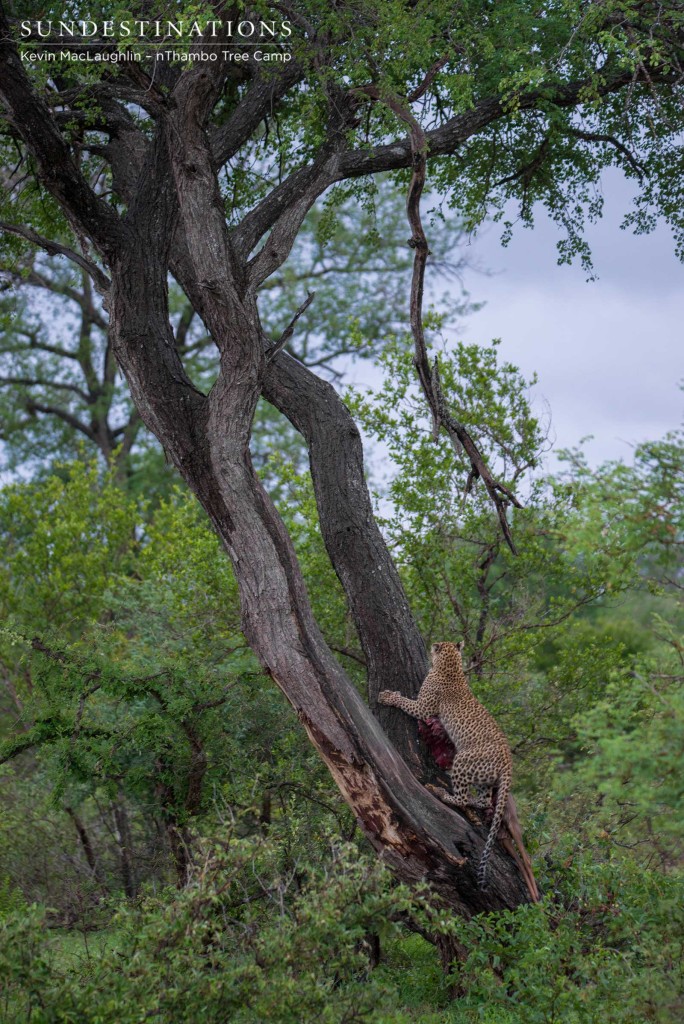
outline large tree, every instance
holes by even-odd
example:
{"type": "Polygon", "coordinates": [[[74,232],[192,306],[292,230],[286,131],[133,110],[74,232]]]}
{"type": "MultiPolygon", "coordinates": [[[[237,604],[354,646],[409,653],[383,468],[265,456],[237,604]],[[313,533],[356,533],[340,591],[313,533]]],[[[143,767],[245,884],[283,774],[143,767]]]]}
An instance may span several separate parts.
{"type": "MultiPolygon", "coordinates": [[[[429,355],[422,322],[423,278],[428,247],[419,204],[425,178],[471,226],[515,196],[527,221],[541,199],[567,231],[564,253],[580,252],[582,212],[599,212],[594,186],[604,165],[614,163],[646,182],[644,207],[632,214],[638,226],[647,227],[655,204],[680,227],[677,135],[681,132],[684,25],[680,4],[618,0],[491,3],[483,0],[449,2],[291,0],[250,8],[218,2],[189,6],[185,19],[222,22],[217,39],[196,35],[176,52],[196,60],[171,60],[168,41],[156,49],[97,33],[82,47],[57,35],[64,6],[40,5],[43,29],[52,16],[51,62],[27,60],[27,51],[46,52],[45,38],[20,42],[20,21],[36,16],[34,5],[16,2],[0,22],[0,93],[5,110],[3,228],[19,251],[26,243],[79,265],[102,296],[112,351],[125,376],[139,415],[205,508],[233,563],[240,590],[244,634],[267,670],[281,687],[376,850],[404,881],[424,879],[459,913],[513,906],[528,897],[523,879],[503,850],[493,859],[488,890],[478,890],[474,873],[484,834],[430,795],[421,784],[422,763],[413,725],[396,711],[374,709],[379,689],[399,689],[413,697],[426,671],[426,652],[390,555],[375,522],[364,476],[359,430],[334,388],[282,349],[292,330],[268,337],[259,314],[260,292],[285,263],[312,205],[326,195],[331,209],[346,194],[370,195],[374,175],[392,171],[396,187],[407,191],[411,241],[416,254],[410,309],[418,375],[437,431],[444,430],[471,458],[470,486],[482,477],[506,532],[515,498],[504,480],[493,479],[464,423],[455,420],[429,355]],[[306,440],[324,544],[347,597],[368,668],[370,711],[327,646],[314,620],[291,541],[252,464],[249,435],[260,394],[284,414],[306,440]],[[169,275],[176,280],[219,354],[220,371],[208,394],[192,379],[169,309],[169,275]],[[238,20],[289,22],[288,42],[246,48],[229,33],[238,20]],[[63,49],[104,58],[127,48],[143,60],[85,62],[62,59],[63,49]]],[[[140,0],[129,5],[129,17],[180,21],[183,9],[140,0]]],[[[106,10],[94,3],[83,16],[100,23],[106,10]]]]}

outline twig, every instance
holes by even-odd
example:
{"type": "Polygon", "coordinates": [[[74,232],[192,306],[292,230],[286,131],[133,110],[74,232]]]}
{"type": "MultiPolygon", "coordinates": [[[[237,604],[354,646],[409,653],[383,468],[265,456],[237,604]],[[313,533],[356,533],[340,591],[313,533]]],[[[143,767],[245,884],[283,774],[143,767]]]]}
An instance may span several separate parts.
{"type": "Polygon", "coordinates": [[[344,646],[337,646],[333,644],[329,644],[331,650],[353,660],[362,666],[367,667],[367,659],[360,653],[351,648],[344,646]]]}
{"type": "Polygon", "coordinates": [[[635,171],[640,181],[649,175],[647,169],[642,163],[640,163],[628,147],[613,135],[602,133],[588,132],[578,129],[570,128],[569,134],[581,140],[589,142],[604,142],[611,145],[619,151],[625,158],[635,171]]]}
{"type": "Polygon", "coordinates": [[[297,310],[290,322],[280,337],[265,353],[266,361],[269,362],[282,350],[294,333],[294,329],[297,322],[315,298],[316,292],[309,292],[306,299],[297,310]]]}

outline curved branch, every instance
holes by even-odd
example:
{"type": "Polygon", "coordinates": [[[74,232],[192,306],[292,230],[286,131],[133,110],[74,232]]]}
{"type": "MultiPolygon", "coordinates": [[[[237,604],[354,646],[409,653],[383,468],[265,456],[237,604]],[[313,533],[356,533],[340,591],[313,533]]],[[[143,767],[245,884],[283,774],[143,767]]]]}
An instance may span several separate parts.
{"type": "Polygon", "coordinates": [[[34,265],[30,270],[28,274],[24,279],[19,273],[12,274],[15,280],[19,285],[25,283],[33,287],[39,288],[65,298],[76,304],[91,323],[103,332],[107,331],[108,325],[106,320],[92,302],[92,295],[83,278],[85,288],[81,291],[57,280],[48,277],[36,270],[34,265]]]}
{"type": "Polygon", "coordinates": [[[324,174],[321,165],[321,160],[296,170],[284,181],[271,190],[242,220],[231,232],[236,251],[241,251],[248,255],[256,246],[263,235],[269,230],[288,207],[308,192],[312,194],[311,206],[335,179],[324,174]]]}
{"type": "Polygon", "coordinates": [[[81,421],[74,415],[60,407],[37,402],[29,399],[24,406],[29,414],[41,413],[57,417],[67,424],[75,430],[85,435],[92,442],[97,443],[97,438],[93,430],[81,421]]]}
{"type": "Polygon", "coordinates": [[[15,385],[31,387],[42,387],[68,391],[74,393],[88,404],[91,400],[91,397],[76,385],[63,382],[44,380],[36,378],[22,377],[12,377],[0,376],[0,386],[5,385],[15,385]]]}
{"type": "Polygon", "coordinates": [[[276,270],[286,261],[306,216],[316,201],[338,178],[336,155],[323,154],[310,166],[284,183],[285,187],[276,187],[264,202],[268,202],[268,207],[258,207],[259,213],[252,220],[249,214],[234,234],[237,246],[244,245],[244,251],[250,252],[263,232],[263,225],[273,212],[277,212],[277,217],[269,237],[264,246],[248,265],[248,280],[251,287],[256,289],[276,270]]]}
{"type": "MultiPolygon", "coordinates": [[[[53,354],[61,358],[78,362],[79,358],[77,353],[70,351],[59,346],[52,345],[39,339],[37,331],[23,329],[20,325],[13,330],[20,338],[25,338],[28,344],[28,348],[53,354]]],[[[15,345],[0,348],[0,354],[13,354],[24,349],[15,345]]]]}
{"type": "Polygon", "coordinates": [[[603,142],[612,146],[620,152],[636,173],[641,182],[648,174],[647,168],[641,163],[640,163],[628,147],[613,135],[603,133],[589,132],[572,128],[568,130],[570,135],[584,141],[591,142],[603,142]]]}
{"type": "Polygon", "coordinates": [[[429,405],[433,419],[433,437],[436,442],[440,427],[444,428],[458,453],[463,447],[471,463],[471,470],[466,487],[467,494],[475,478],[481,478],[496,509],[502,532],[513,554],[517,554],[506,516],[509,503],[521,508],[520,502],[507,487],[494,479],[483,457],[465,427],[454,418],[448,409],[442,390],[436,360],[432,371],[429,365],[422,316],[424,279],[429,250],[420,214],[420,201],[425,183],[427,160],[427,136],[409,109],[396,97],[382,95],[374,84],[358,89],[374,101],[381,101],[409,126],[413,169],[407,200],[407,217],[413,234],[409,244],[415,251],[410,300],[410,320],[414,343],[414,361],[423,393],[429,405]]]}
{"type": "MultiPolygon", "coordinates": [[[[23,238],[32,244],[42,249],[50,255],[62,255],[85,271],[93,280],[100,292],[106,292],[111,283],[106,274],[92,262],[66,246],[48,239],[26,226],[15,225],[5,221],[0,221],[0,229],[23,238]]],[[[40,287],[50,287],[41,284],[40,287]]]]}

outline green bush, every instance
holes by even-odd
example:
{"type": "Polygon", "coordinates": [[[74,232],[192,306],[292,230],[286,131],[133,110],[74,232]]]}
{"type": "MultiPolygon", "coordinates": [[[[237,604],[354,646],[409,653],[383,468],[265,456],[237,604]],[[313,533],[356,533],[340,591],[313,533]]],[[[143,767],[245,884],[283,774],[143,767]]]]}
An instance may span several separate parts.
{"type": "Polygon", "coordinates": [[[389,987],[369,972],[368,935],[393,929],[389,919],[409,906],[409,894],[392,886],[386,872],[348,847],[333,851],[328,870],[314,872],[303,863],[280,875],[280,849],[272,841],[232,838],[207,855],[193,882],[181,893],[171,891],[120,911],[112,923],[117,936],[114,948],[68,969],[59,963],[59,946],[44,930],[45,919],[38,909],[8,918],[2,925],[0,972],[6,979],[6,1005],[12,1021],[30,1019],[35,1024],[134,1024],[149,1019],[175,1024],[188,1021],[242,1024],[267,1020],[284,1024],[319,1021],[329,1024],[382,1020],[377,1011],[389,996],[389,987]]]}
{"type": "Polygon", "coordinates": [[[326,864],[284,861],[281,843],[268,839],[240,838],[234,834],[205,852],[191,884],[182,892],[170,890],[118,911],[104,945],[86,937],[85,955],[67,954],[64,934],[45,931],[45,917],[36,907],[6,916],[0,927],[0,975],[4,980],[5,1019],[12,1024],[136,1024],[150,1019],[167,1024],[200,1021],[210,1024],[305,1024],[321,1021],[325,1024],[481,1024],[672,1024],[679,1019],[684,991],[680,962],[684,938],[684,895],[681,876],[643,870],[626,858],[601,860],[595,853],[566,845],[543,880],[547,893],[543,903],[467,920],[435,914],[425,891],[416,894],[394,884],[389,873],[353,845],[330,845],[326,864]],[[453,936],[467,953],[444,976],[435,947],[401,929],[400,921],[453,936]],[[371,971],[369,955],[371,936],[379,936],[384,955],[380,968],[371,971]]]}

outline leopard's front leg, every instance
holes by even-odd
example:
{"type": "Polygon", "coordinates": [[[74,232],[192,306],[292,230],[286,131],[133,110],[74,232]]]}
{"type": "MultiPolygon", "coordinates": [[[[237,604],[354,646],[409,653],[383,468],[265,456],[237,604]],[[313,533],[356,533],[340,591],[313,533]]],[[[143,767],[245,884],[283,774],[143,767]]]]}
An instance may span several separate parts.
{"type": "Polygon", "coordinates": [[[438,714],[439,706],[439,696],[433,685],[424,683],[416,700],[405,697],[397,691],[381,691],[378,696],[378,703],[396,707],[413,717],[423,721],[438,714]]]}
{"type": "Polygon", "coordinates": [[[396,707],[415,718],[421,719],[425,717],[424,713],[420,708],[419,700],[412,700],[404,696],[397,691],[390,691],[384,690],[379,693],[377,703],[396,707]]]}

